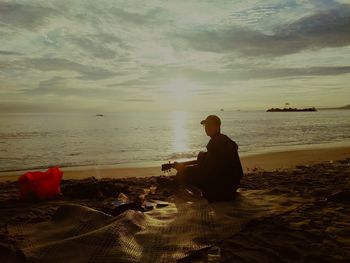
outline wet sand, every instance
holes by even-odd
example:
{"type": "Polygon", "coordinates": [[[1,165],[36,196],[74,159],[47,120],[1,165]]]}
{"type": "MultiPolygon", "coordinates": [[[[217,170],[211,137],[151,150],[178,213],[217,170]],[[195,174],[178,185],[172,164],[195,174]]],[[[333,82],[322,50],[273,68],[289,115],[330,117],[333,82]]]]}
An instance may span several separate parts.
{"type": "MultiPolygon", "coordinates": [[[[247,223],[244,228],[230,237],[213,244],[221,249],[220,262],[350,262],[350,225],[348,217],[350,213],[350,159],[349,148],[341,148],[333,149],[323,149],[296,151],[285,153],[272,153],[261,155],[242,158],[242,163],[249,168],[241,182],[240,189],[244,191],[249,190],[265,190],[276,198],[283,195],[292,195],[304,200],[303,204],[294,209],[268,217],[256,218],[247,223]]],[[[25,262],[25,256],[22,250],[23,236],[11,234],[10,226],[17,225],[25,226],[29,224],[33,225],[51,221],[60,207],[69,204],[76,204],[95,209],[115,217],[124,213],[123,209],[119,210],[112,209],[109,205],[111,201],[115,200],[119,193],[123,193],[136,203],[140,203],[143,198],[149,199],[166,200],[177,192],[173,176],[132,177],[123,179],[110,177],[105,179],[87,178],[78,180],[65,178],[62,182],[62,196],[54,200],[37,202],[33,201],[22,201],[18,199],[18,187],[16,181],[0,182],[0,257],[3,262],[25,262]],[[150,186],[156,191],[151,191],[150,186]]],[[[186,258],[182,258],[179,262],[206,262],[208,255],[208,249],[203,249],[186,258]]],[[[139,210],[140,206],[136,206],[127,208],[133,210],[139,210]]],[[[291,206],[291,202],[284,202],[285,207],[291,206]]],[[[83,171],[74,171],[70,176],[74,177],[75,173],[83,171]]],[[[90,175],[84,172],[84,176],[90,175]]],[[[109,170],[106,174],[113,171],[109,170]]],[[[160,174],[159,170],[156,175],[160,174]]]]}
{"type": "MultiPolygon", "coordinates": [[[[326,147],[310,149],[303,149],[284,151],[257,154],[241,156],[241,160],[244,171],[247,172],[260,170],[271,171],[278,169],[289,169],[293,168],[297,165],[309,165],[326,161],[330,162],[346,158],[350,155],[350,146],[345,146],[343,147],[326,147]]],[[[64,171],[64,179],[81,179],[89,177],[104,178],[118,178],[141,177],[145,177],[163,175],[163,174],[160,170],[160,166],[154,167],[144,167],[122,168],[115,166],[86,166],[84,167],[66,167],[61,169],[64,171]]],[[[0,181],[14,180],[27,171],[12,171],[10,172],[0,172],[0,181]]],[[[173,175],[175,171],[173,171],[168,175],[173,175]]]]}

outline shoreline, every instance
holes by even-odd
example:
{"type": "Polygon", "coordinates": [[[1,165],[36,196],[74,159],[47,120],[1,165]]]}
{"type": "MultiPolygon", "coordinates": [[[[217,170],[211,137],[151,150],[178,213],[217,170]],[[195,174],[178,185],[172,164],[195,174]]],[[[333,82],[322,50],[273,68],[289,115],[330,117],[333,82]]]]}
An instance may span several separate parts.
{"type": "MultiPolygon", "coordinates": [[[[350,146],[346,145],[347,146],[329,146],[307,147],[303,149],[286,150],[252,154],[240,156],[243,169],[245,173],[252,171],[263,170],[267,171],[292,169],[299,165],[310,165],[326,161],[331,162],[343,159],[350,157],[350,146]]],[[[81,179],[94,176],[96,178],[117,178],[146,177],[162,175],[164,174],[160,170],[160,166],[142,167],[119,167],[115,165],[98,165],[94,166],[88,166],[66,167],[60,168],[64,172],[63,179],[81,179]]],[[[0,182],[17,180],[18,176],[19,176],[30,170],[21,170],[19,171],[0,172],[0,182]]],[[[165,175],[171,175],[175,174],[174,169],[171,172],[165,175]]],[[[47,169],[37,169],[43,171],[47,169]]]]}

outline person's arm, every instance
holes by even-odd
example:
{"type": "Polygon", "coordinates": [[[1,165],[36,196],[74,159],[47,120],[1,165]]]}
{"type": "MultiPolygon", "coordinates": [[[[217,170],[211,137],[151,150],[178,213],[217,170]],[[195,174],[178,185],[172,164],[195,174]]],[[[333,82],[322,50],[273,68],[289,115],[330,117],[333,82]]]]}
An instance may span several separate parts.
{"type": "Polygon", "coordinates": [[[186,168],[186,166],[196,165],[198,164],[198,160],[191,160],[193,161],[181,162],[174,162],[173,168],[177,170],[178,171],[182,170],[186,168]]]}

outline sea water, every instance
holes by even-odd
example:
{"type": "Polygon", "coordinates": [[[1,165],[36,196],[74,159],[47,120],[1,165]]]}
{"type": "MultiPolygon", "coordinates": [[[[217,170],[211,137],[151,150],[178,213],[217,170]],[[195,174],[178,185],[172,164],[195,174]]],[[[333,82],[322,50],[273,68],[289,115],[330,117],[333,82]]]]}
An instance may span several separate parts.
{"type": "Polygon", "coordinates": [[[104,113],[104,116],[98,116],[94,113],[70,113],[0,114],[0,171],[19,170],[41,168],[57,165],[62,167],[73,166],[98,165],[137,166],[159,165],[164,162],[171,160],[181,160],[195,157],[199,151],[204,150],[209,139],[199,122],[209,114],[217,114],[222,120],[222,132],[238,143],[240,156],[256,153],[293,149],[326,144],[349,145],[350,139],[350,110],[320,110],[316,112],[290,112],[238,111],[202,112],[152,112],[104,113]]]}

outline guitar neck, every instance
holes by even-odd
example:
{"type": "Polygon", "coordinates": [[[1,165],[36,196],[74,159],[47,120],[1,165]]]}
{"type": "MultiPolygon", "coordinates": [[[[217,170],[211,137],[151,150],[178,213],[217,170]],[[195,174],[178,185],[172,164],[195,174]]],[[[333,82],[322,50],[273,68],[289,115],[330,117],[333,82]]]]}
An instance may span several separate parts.
{"type": "MultiPolygon", "coordinates": [[[[161,167],[161,170],[164,171],[171,170],[169,169],[174,168],[175,164],[176,163],[165,163],[167,164],[163,164],[161,167]]],[[[184,166],[194,165],[198,163],[197,160],[193,160],[189,161],[183,162],[180,164],[186,165],[184,166]]]]}
{"type": "Polygon", "coordinates": [[[190,161],[182,162],[182,164],[187,165],[194,165],[198,163],[197,160],[192,160],[190,161]]]}

